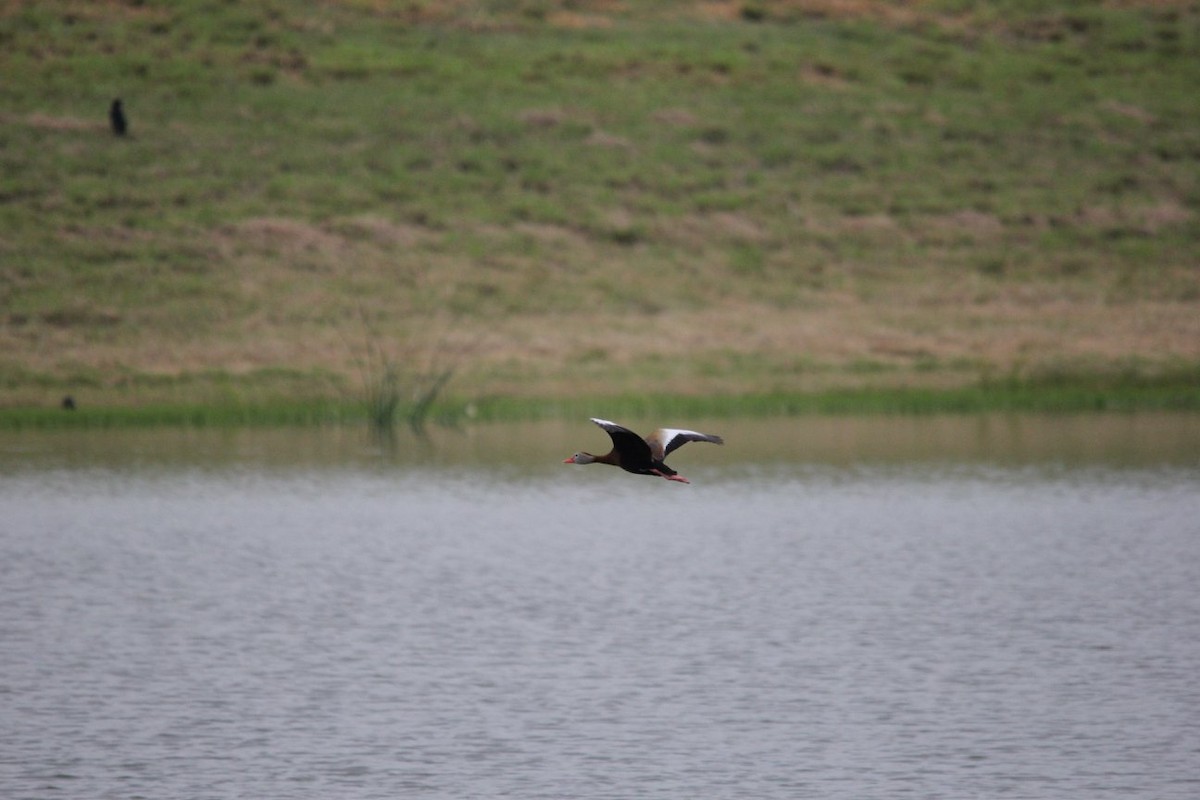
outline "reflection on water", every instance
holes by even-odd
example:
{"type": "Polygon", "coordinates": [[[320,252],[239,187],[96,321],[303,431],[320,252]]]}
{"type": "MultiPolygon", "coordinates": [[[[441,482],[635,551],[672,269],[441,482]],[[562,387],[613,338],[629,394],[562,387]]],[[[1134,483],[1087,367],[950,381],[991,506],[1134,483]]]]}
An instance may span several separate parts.
{"type": "MultiPolygon", "coordinates": [[[[686,420],[689,427],[720,432],[728,444],[722,448],[688,448],[671,458],[674,466],[699,465],[700,469],[781,464],[841,465],[914,462],[1139,466],[1200,464],[1200,414],[1092,414],[1088,415],[993,415],[822,417],[686,420]]],[[[469,426],[462,429],[433,428],[423,437],[401,429],[390,435],[372,435],[358,427],[255,429],[160,428],[147,430],[6,432],[0,435],[0,471],[60,466],[160,467],[165,465],[346,468],[374,464],[499,470],[504,474],[539,473],[561,467],[561,459],[580,449],[603,450],[611,444],[604,433],[583,419],[576,422],[513,423],[469,426]]],[[[648,432],[664,421],[621,420],[636,430],[648,432]]]]}
{"type": "Polygon", "coordinates": [[[494,426],[381,442],[354,430],[171,431],[3,434],[0,445],[0,793],[7,798],[475,797],[708,798],[1197,797],[1200,618],[1200,468],[1196,418],[1129,416],[704,422],[730,444],[681,450],[672,463],[696,482],[689,486],[559,463],[575,449],[602,447],[604,434],[588,423],[494,426]]]}

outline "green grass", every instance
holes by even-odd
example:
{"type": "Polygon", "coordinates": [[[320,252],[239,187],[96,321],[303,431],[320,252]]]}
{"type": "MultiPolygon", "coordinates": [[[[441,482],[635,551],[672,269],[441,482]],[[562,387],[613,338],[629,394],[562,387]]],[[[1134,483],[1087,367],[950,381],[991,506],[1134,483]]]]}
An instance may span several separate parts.
{"type": "Polygon", "coordinates": [[[182,403],[159,406],[112,406],[82,409],[70,412],[51,408],[13,408],[0,410],[0,430],[43,429],[91,429],[166,426],[215,427],[254,427],[367,423],[367,417],[360,404],[331,404],[307,405],[281,402],[273,406],[228,405],[209,403],[191,405],[182,403]]]}
{"type": "MultiPolygon", "coordinates": [[[[389,412],[389,419],[417,414],[439,425],[458,426],[473,422],[504,422],[584,418],[598,414],[619,418],[666,419],[819,415],[915,415],[999,412],[1014,413],[1145,412],[1149,411],[1200,412],[1200,375],[1184,372],[1152,378],[1135,374],[1107,376],[1047,376],[1034,380],[1011,378],[953,389],[906,387],[883,389],[841,389],[799,393],[781,392],[694,396],[659,393],[551,400],[526,397],[441,398],[426,409],[405,403],[389,412]]],[[[249,427],[365,424],[387,431],[391,424],[379,425],[374,409],[357,398],[299,401],[281,398],[251,402],[231,397],[224,402],[112,405],[68,411],[55,408],[0,408],[0,430],[119,428],[162,426],[242,426],[249,427]]]]}
{"type": "Polygon", "coordinates": [[[470,407],[469,417],[482,420],[499,421],[586,417],[597,414],[638,418],[693,417],[788,416],[819,414],[946,414],[998,412],[1200,411],[1200,375],[1178,375],[1156,379],[1079,377],[1073,380],[1008,380],[953,389],[904,388],[878,389],[842,389],[801,393],[775,393],[685,397],[658,394],[547,401],[501,398],[485,399],[470,407]]]}
{"type": "MultiPolygon", "coordinates": [[[[446,390],[468,397],[570,395],[560,384],[609,369],[612,395],[644,392],[639,364],[672,358],[661,335],[616,340],[611,329],[678,321],[679,336],[704,340],[703,311],[745,309],[740,338],[692,347],[674,385],[683,394],[711,393],[711,365],[735,350],[748,367],[727,369],[718,396],[805,395],[755,365],[805,357],[853,384],[900,371],[936,388],[966,359],[995,375],[1100,356],[1099,374],[1126,360],[1200,363],[1195,336],[1176,322],[1200,311],[1200,130],[1200,10],[1195,3],[981,2],[950,0],[906,5],[866,4],[858,15],[839,15],[837,2],[745,3],[727,20],[687,1],[590,7],[569,2],[469,3],[132,2],[100,4],[54,0],[10,5],[0,15],[0,405],[24,405],[52,390],[90,389],[106,405],[150,403],[122,393],[121,382],[167,374],[194,385],[194,397],[154,396],[152,403],[230,405],[214,373],[270,376],[273,370],[325,377],[285,394],[339,404],[356,378],[350,346],[361,317],[402,353],[455,349],[455,380],[446,390]],[[969,344],[963,308],[997,320],[1006,308],[1043,308],[1042,331],[1056,330],[1064,304],[1093,316],[1032,352],[969,344]],[[754,335],[764,308],[799,319],[830,307],[876,326],[859,342],[803,340],[810,351],[795,354],[797,334],[754,335]],[[1162,331],[1160,336],[1080,344],[1106,332],[1105,315],[1162,331]],[[105,130],[105,108],[119,94],[130,112],[132,137],[118,141],[105,130]],[[921,345],[881,354],[880,342],[920,337],[921,345]],[[511,368],[522,380],[501,388],[490,377],[511,368]]],[[[246,406],[275,405],[269,378],[235,382],[246,406]]],[[[998,323],[993,343],[1018,336],[1017,324],[998,323]]]]}

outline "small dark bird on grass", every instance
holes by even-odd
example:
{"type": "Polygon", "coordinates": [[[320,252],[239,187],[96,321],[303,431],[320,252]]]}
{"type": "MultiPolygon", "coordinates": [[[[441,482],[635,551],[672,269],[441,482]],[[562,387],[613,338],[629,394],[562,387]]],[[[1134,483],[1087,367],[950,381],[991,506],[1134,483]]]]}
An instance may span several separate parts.
{"type": "Polygon", "coordinates": [[[113,133],[118,136],[126,136],[128,128],[128,122],[123,109],[122,101],[118,98],[113,100],[109,112],[109,117],[113,133]]]}
{"type": "Polygon", "coordinates": [[[74,399],[71,395],[67,395],[62,398],[61,404],[62,410],[72,411],[76,410],[76,403],[74,399]]]}

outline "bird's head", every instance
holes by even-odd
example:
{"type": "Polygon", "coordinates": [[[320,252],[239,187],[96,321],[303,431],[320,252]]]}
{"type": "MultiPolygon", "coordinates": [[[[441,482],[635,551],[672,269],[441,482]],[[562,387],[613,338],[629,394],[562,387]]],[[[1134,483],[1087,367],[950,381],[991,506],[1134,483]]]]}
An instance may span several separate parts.
{"type": "Polygon", "coordinates": [[[589,464],[595,462],[595,456],[584,452],[579,452],[566,459],[565,459],[563,463],[572,464],[589,464]]]}

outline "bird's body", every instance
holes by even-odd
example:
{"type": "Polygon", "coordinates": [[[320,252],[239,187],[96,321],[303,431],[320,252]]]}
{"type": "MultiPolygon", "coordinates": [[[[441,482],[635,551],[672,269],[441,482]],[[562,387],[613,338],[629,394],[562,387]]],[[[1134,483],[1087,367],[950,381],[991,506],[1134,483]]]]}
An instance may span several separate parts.
{"type": "Polygon", "coordinates": [[[645,438],[622,426],[606,420],[592,417],[591,421],[606,431],[612,440],[613,448],[602,456],[580,451],[563,462],[577,464],[602,463],[612,465],[634,474],[658,476],[672,481],[688,483],[687,479],[665,464],[666,456],[688,442],[699,441],[723,444],[723,439],[719,436],[681,429],[666,428],[658,429],[645,438]]]}
{"type": "Polygon", "coordinates": [[[122,101],[119,99],[114,99],[110,107],[109,114],[110,122],[113,133],[117,136],[125,136],[128,128],[128,122],[123,109],[122,101]]]}

